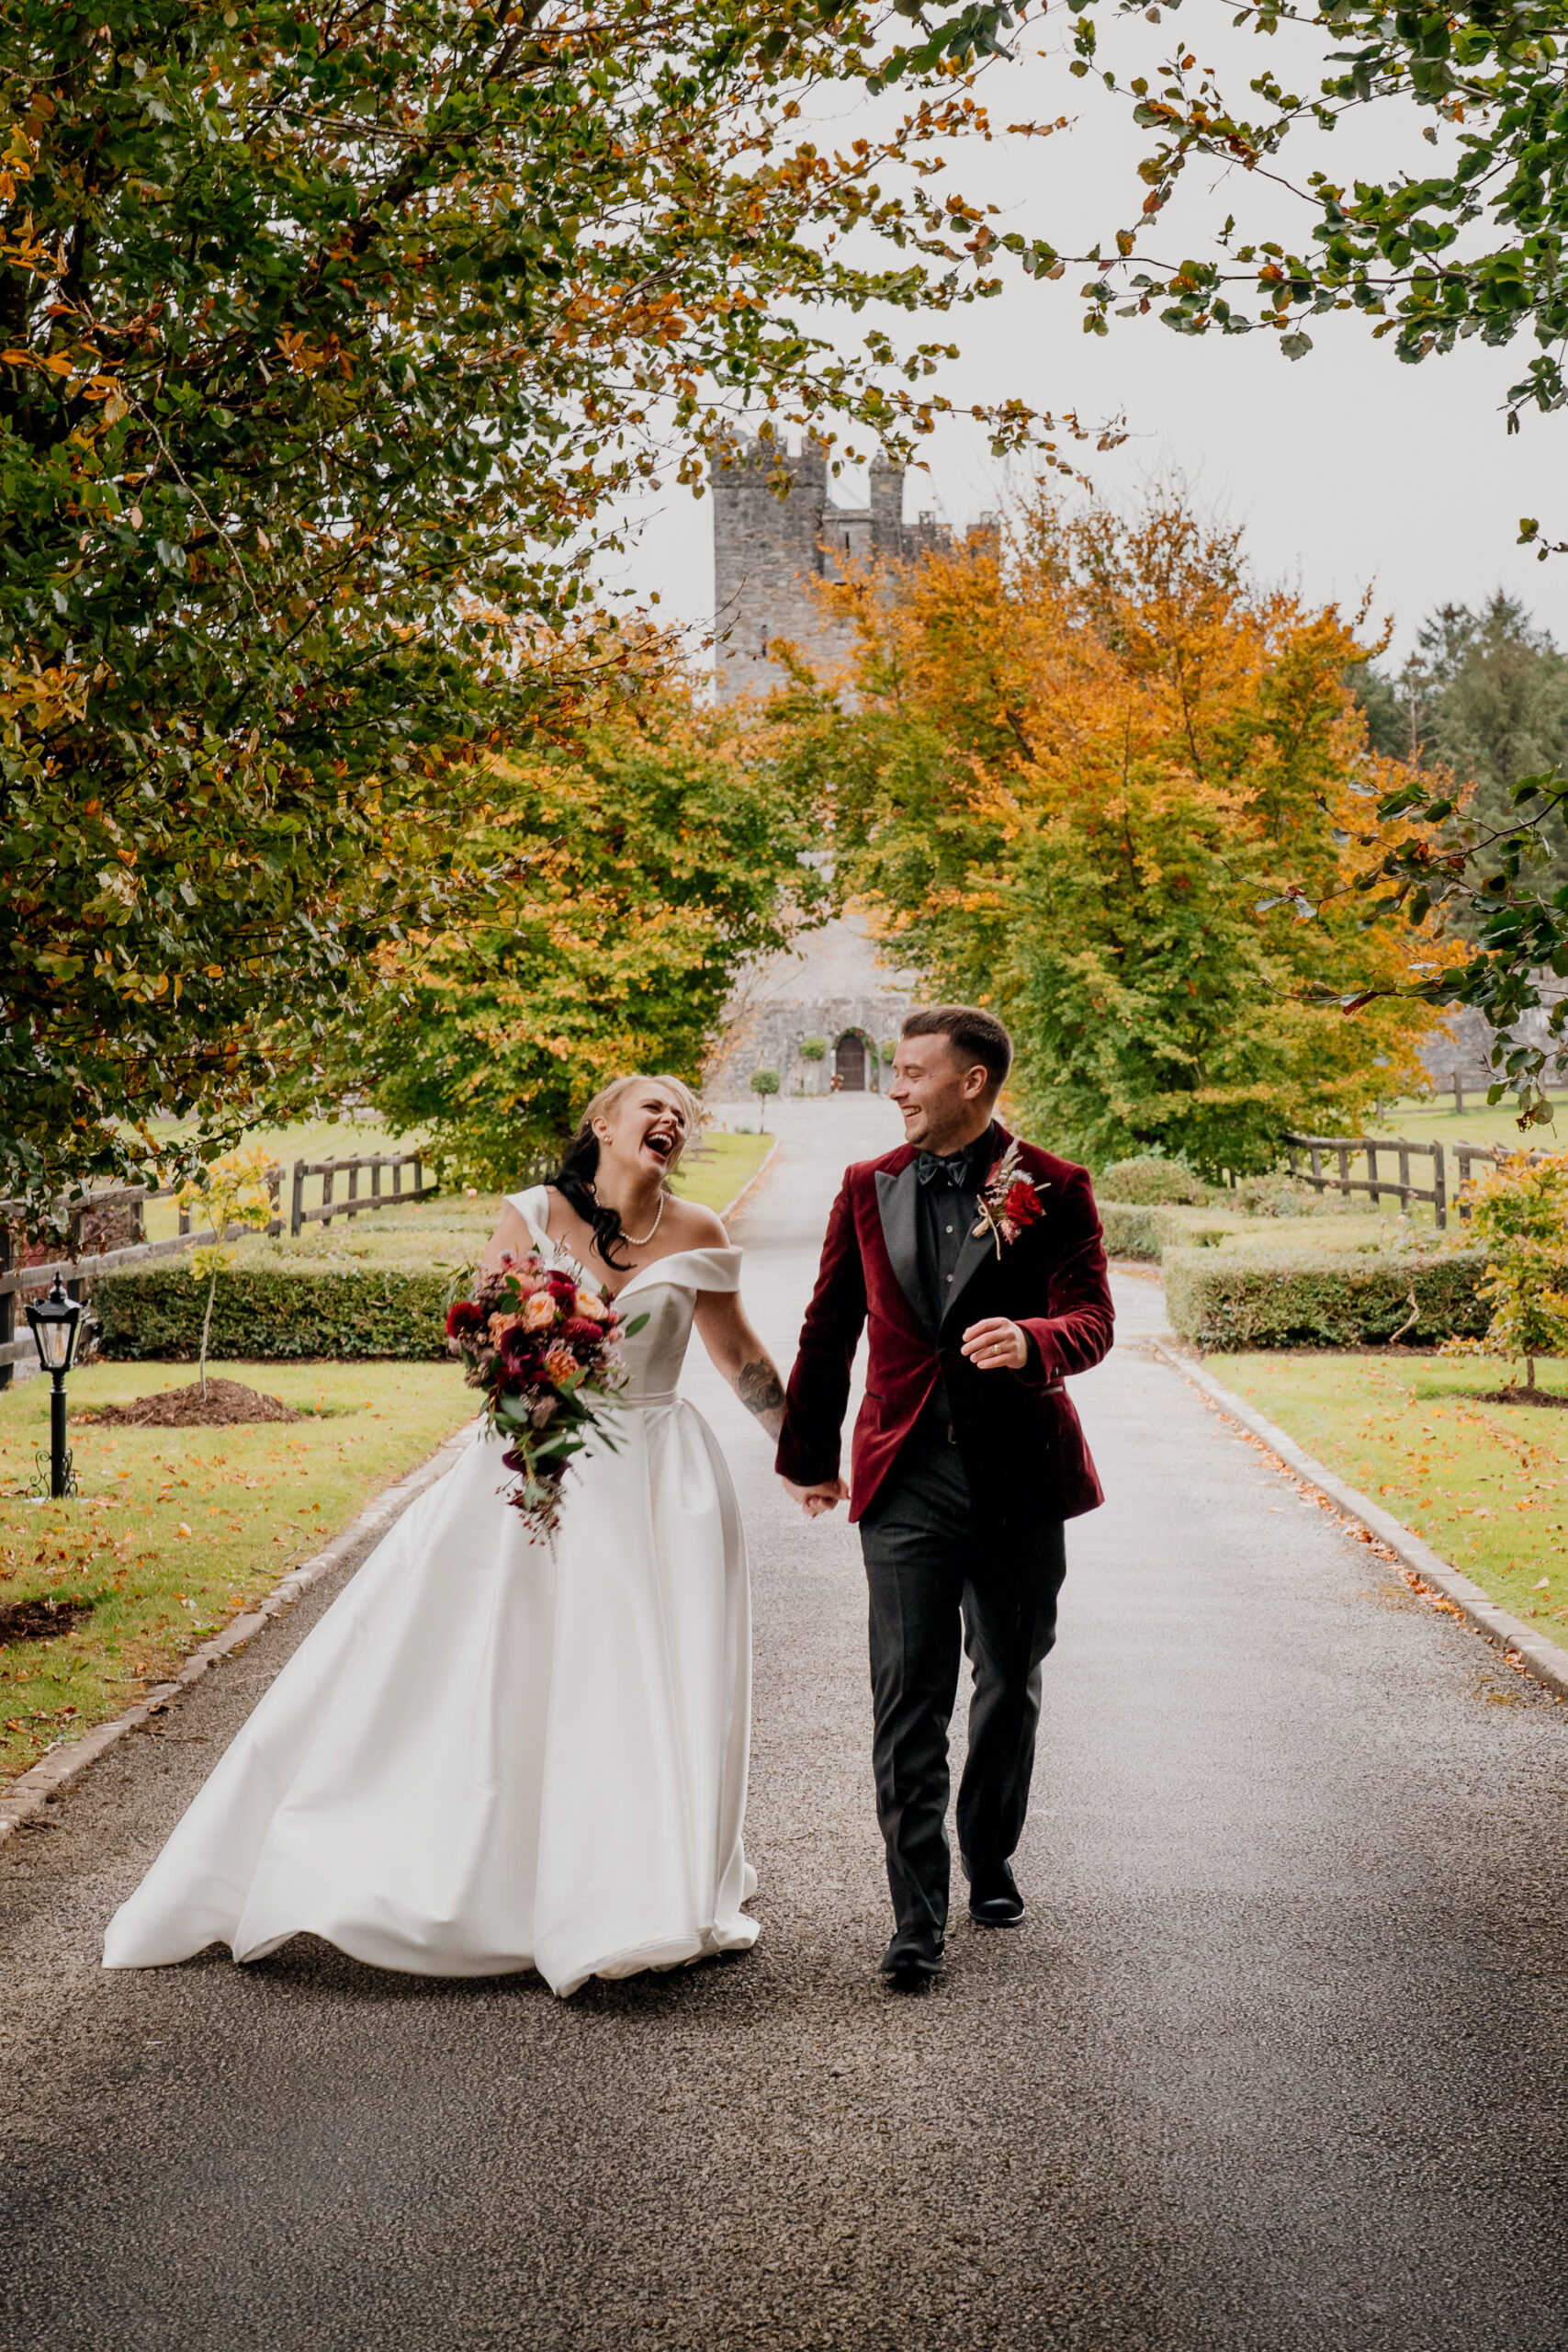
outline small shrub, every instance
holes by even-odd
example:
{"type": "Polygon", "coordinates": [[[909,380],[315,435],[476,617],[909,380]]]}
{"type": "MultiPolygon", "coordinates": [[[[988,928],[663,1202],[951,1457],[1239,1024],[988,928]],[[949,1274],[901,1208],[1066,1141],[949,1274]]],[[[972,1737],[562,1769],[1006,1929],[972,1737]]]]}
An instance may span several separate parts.
{"type": "MultiPolygon", "coordinates": [[[[1273,1218],[1291,1218],[1322,1214],[1334,1205],[1334,1200],[1308,1183],[1281,1172],[1241,1179],[1230,1197],[1237,1208],[1251,1216],[1273,1218]]],[[[1366,1200],[1364,1195],[1358,1196],[1358,1206],[1366,1200]]]]}
{"type": "Polygon", "coordinates": [[[1483,1245],[1487,1272],[1480,1293],[1492,1311],[1488,1327],[1481,1338],[1457,1337],[1447,1342],[1447,1351],[1481,1353],[1527,1366],[1527,1388],[1535,1390],[1537,1357],[1568,1355],[1568,1155],[1538,1156],[1521,1151],[1503,1154],[1471,1189],[1472,1228],[1483,1245]]]}
{"type": "Polygon", "coordinates": [[[1206,1204],[1211,1196],[1208,1185],[1182,1161],[1149,1154],[1113,1163],[1105,1170],[1096,1189],[1101,1198],[1145,1206],[1206,1204]]]}
{"type": "Polygon", "coordinates": [[[219,1274],[232,1270],[240,1255],[231,1236],[237,1232],[265,1230],[276,1212],[269,1182],[273,1173],[269,1152],[259,1143],[217,1159],[179,1187],[175,1204],[196,1223],[206,1216],[216,1237],[210,1243],[195,1243],[185,1259],[186,1272],[193,1281],[208,1280],[208,1293],[198,1352],[200,1391],[204,1401],[208,1394],[207,1369],[209,1334],[219,1274]]]}
{"type": "Polygon", "coordinates": [[[1203,1350],[1230,1352],[1306,1347],[1346,1348],[1399,1341],[1424,1346],[1452,1338],[1479,1336],[1487,1327],[1488,1308],[1481,1295],[1486,1253],[1473,1249],[1438,1253],[1345,1252],[1306,1258],[1251,1250],[1244,1256],[1175,1248],[1164,1257],[1167,1305],[1172,1329],[1203,1350]]]}
{"type": "Polygon", "coordinates": [[[800,1040],[798,1050],[801,1058],[808,1062],[818,1063],[824,1059],[827,1052],[827,1040],[818,1035],[800,1040]]]}

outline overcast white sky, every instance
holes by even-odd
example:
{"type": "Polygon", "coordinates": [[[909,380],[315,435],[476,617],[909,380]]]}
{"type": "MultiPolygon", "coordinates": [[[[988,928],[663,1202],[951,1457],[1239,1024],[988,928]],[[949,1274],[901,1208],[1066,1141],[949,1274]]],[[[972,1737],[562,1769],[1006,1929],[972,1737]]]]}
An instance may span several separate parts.
{"type": "MultiPolygon", "coordinates": [[[[1316,348],[1295,364],[1281,357],[1274,336],[1179,338],[1152,319],[1114,322],[1108,338],[1085,336],[1078,289],[1088,273],[1071,266],[1055,285],[1009,275],[1001,296],[935,322],[890,321],[902,341],[940,333],[962,347],[942,387],[958,402],[1017,395],[1042,408],[1076,408],[1086,422],[1122,412],[1132,437],[1117,454],[1089,459],[1098,487],[1118,501],[1135,498],[1141,480],[1177,468],[1206,503],[1241,525],[1257,571],[1353,608],[1367,586],[1396,624],[1395,656],[1409,649],[1418,619],[1440,601],[1476,602],[1502,583],[1568,645],[1568,557],[1542,564],[1515,544],[1518,516],[1537,514],[1554,536],[1568,536],[1563,459],[1568,420],[1529,415],[1519,436],[1506,436],[1500,403],[1536,350],[1532,337],[1494,353],[1473,345],[1411,368],[1346,314],[1310,322],[1316,348]]],[[[977,90],[996,124],[1069,114],[1072,127],[1044,141],[999,137],[950,149],[952,183],[1002,208],[998,223],[1078,251],[1134,218],[1142,194],[1134,167],[1146,142],[1105,91],[1066,75],[1066,18],[1054,12],[1047,30],[1026,30],[1018,60],[988,69],[977,90]]],[[[619,578],[640,594],[658,589],[665,616],[705,629],[712,614],[711,505],[672,490],[648,501],[636,555],[619,578]]],[[[924,447],[931,475],[907,483],[907,513],[932,507],[958,526],[1005,502],[1007,481],[974,424],[951,421],[924,447]]],[[[1247,79],[1267,62],[1299,89],[1315,87],[1317,74],[1299,31],[1268,44],[1231,31],[1229,10],[1201,0],[1182,10],[1178,28],[1241,102],[1247,79]]],[[[1163,215],[1156,252],[1197,252],[1228,210],[1250,227],[1272,200],[1257,180],[1217,181],[1211,171],[1163,215]]],[[[1293,173],[1323,161],[1342,179],[1371,164],[1386,176],[1391,139],[1416,169],[1433,163],[1408,108],[1289,156],[1293,173]]],[[[1170,17],[1157,31],[1140,19],[1116,35],[1124,62],[1151,74],[1171,46],[1170,17]]],[[[828,105],[820,119],[824,140],[847,138],[865,119],[828,105]]],[[[1304,220],[1280,198],[1273,232],[1299,247],[1304,220]]],[[[838,339],[858,345],[864,322],[844,316],[838,339]]],[[[836,494],[851,504],[862,494],[851,480],[836,494]]]]}

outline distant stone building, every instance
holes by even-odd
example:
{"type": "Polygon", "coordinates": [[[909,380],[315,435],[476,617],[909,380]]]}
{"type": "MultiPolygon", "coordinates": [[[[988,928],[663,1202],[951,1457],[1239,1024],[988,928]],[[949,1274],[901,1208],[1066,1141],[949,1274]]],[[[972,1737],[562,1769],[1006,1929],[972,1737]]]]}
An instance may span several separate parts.
{"type": "Polygon", "coordinates": [[[904,471],[877,456],[870,466],[870,503],[864,509],[838,506],[829,499],[828,458],[822,445],[810,440],[798,454],[787,455],[776,445],[748,445],[729,465],[716,467],[711,479],[715,535],[717,690],[721,700],[784,684],[784,673],[769,658],[769,646],[784,638],[807,660],[829,668],[846,660],[852,649],[852,628],[836,624],[821,600],[820,584],[842,578],[845,566],[880,560],[908,560],[947,542],[950,535],[930,514],[908,525],[903,519],[904,471]],[[783,497],[773,484],[782,467],[789,475],[789,492],[783,497]]]}
{"type": "MultiPolygon", "coordinates": [[[[879,457],[871,463],[867,507],[834,505],[829,498],[828,458],[821,445],[811,441],[796,455],[752,444],[712,475],[716,570],[716,684],[720,700],[783,684],[784,673],[769,657],[770,646],[786,638],[811,664],[829,670],[848,660],[853,629],[835,621],[820,586],[842,578],[846,567],[886,560],[909,560],[953,540],[930,514],[908,525],[903,518],[904,472],[879,457]],[[769,485],[782,467],[790,477],[787,497],[769,485]]],[[[786,1095],[886,1089],[893,1044],[916,1001],[914,978],[885,966],[864,923],[852,915],[804,935],[798,947],[762,960],[744,973],[728,1009],[724,1035],[704,1080],[709,1102],[748,1101],[751,1074],[760,1068],[775,1070],[786,1095]]]]}
{"type": "Polygon", "coordinates": [[[743,976],[729,1004],[724,1037],[705,1076],[704,1091],[711,1102],[749,1099],[752,1071],[767,1068],[778,1072],[784,1093],[815,1095],[839,1091],[885,1091],[890,1076],[889,1059],[903,1020],[916,1002],[913,978],[884,966],[863,924],[852,917],[829,922],[802,939],[798,947],[759,961],[743,976]],[[822,1047],[819,1056],[801,1050],[811,1044],[822,1047]]]}

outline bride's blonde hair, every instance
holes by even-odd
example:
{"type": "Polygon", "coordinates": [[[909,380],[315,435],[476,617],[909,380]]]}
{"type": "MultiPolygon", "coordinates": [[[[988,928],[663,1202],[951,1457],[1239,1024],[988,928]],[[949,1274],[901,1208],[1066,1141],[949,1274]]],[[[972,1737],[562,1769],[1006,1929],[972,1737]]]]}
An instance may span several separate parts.
{"type": "Polygon", "coordinates": [[[594,1122],[600,1118],[613,1119],[616,1109],[628,1092],[641,1085],[655,1084],[671,1094],[685,1124],[688,1138],[700,1129],[704,1111],[700,1098],[685,1082],[671,1074],[634,1072],[612,1080],[591,1099],[581,1114],[569,1151],[585,1136],[592,1134],[594,1122]]]}
{"type": "Polygon", "coordinates": [[[594,1187],[601,1147],[593,1129],[595,1120],[611,1119],[628,1092],[641,1085],[655,1084],[670,1093],[682,1119],[687,1141],[700,1129],[703,1114],[700,1098],[685,1082],[671,1075],[634,1072],[621,1076],[599,1090],[588,1102],[553,1174],[547,1180],[594,1233],[594,1247],[604,1262],[620,1272],[627,1270],[626,1263],[612,1254],[625,1238],[620,1213],[599,1203],[594,1187]]]}

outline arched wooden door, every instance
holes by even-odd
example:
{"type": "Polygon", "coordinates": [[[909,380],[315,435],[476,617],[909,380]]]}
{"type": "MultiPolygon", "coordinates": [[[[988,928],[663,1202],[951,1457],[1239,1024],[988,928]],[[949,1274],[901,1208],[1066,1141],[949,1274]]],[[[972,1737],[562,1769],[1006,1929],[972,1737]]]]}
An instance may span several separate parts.
{"type": "Polygon", "coordinates": [[[865,1091],[867,1087],[867,1052],[864,1039],[852,1030],[839,1037],[835,1049],[835,1075],[840,1091],[865,1091]]]}

